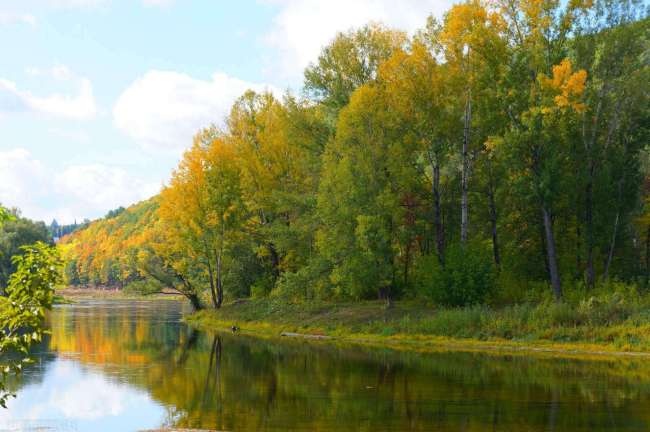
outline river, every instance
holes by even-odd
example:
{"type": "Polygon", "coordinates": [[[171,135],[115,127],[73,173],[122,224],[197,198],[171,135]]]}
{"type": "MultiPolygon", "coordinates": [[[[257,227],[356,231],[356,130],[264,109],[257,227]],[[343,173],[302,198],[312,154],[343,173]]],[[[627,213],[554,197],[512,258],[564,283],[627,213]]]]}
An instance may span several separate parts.
{"type": "Polygon", "coordinates": [[[0,431],[137,431],[171,427],[234,431],[492,431],[650,431],[650,367],[647,360],[627,359],[574,360],[452,352],[421,354],[291,339],[265,340],[237,334],[209,334],[193,330],[181,322],[182,305],[172,301],[109,301],[87,301],[55,307],[49,317],[51,334],[38,348],[35,362],[15,384],[18,398],[9,400],[9,408],[0,412],[0,431]]]}

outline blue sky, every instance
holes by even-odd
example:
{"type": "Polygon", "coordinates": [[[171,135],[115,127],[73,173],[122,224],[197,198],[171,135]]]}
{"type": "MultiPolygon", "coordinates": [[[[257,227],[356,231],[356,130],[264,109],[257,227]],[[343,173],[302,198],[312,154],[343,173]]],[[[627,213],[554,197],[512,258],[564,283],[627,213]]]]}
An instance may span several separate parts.
{"type": "Polygon", "coordinates": [[[233,100],[248,88],[278,92],[288,90],[300,92],[303,68],[318,57],[319,50],[339,32],[376,20],[411,32],[423,25],[429,13],[438,16],[452,4],[450,0],[129,0],[0,0],[0,204],[20,208],[25,216],[49,222],[54,218],[63,223],[102,216],[110,209],[131,204],[157,193],[169,176],[197,129],[223,120],[233,100]]]}

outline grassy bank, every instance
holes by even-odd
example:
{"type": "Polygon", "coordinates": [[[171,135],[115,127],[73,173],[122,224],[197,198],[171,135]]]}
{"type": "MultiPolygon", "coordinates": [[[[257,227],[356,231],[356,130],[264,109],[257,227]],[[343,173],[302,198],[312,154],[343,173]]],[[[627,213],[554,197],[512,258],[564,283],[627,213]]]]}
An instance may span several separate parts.
{"type": "Polygon", "coordinates": [[[553,352],[616,353],[650,353],[650,309],[645,301],[627,299],[621,293],[587,298],[576,303],[557,303],[528,304],[495,308],[481,306],[453,309],[440,308],[420,302],[398,302],[388,309],[383,302],[341,303],[288,303],[270,299],[241,301],[224,305],[220,311],[206,310],[187,317],[187,321],[196,326],[208,329],[227,329],[236,324],[244,331],[270,336],[292,333],[327,336],[340,340],[382,345],[398,345],[415,349],[433,348],[437,345],[451,348],[485,350],[528,350],[553,352]]]}
{"type": "Polygon", "coordinates": [[[180,300],[184,298],[180,295],[175,293],[161,293],[144,295],[117,289],[80,288],[75,287],[57,288],[55,294],[59,301],[56,303],[72,303],[76,300],[110,299],[119,300],[180,300]]]}

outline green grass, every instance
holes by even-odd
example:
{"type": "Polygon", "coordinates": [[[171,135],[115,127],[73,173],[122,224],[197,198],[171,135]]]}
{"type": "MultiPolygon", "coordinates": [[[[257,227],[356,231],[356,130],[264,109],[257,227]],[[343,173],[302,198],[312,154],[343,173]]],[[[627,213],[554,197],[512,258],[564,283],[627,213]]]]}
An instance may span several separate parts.
{"type": "Polygon", "coordinates": [[[515,347],[545,347],[559,350],[641,352],[650,353],[650,298],[621,293],[599,295],[564,303],[545,302],[536,304],[522,304],[498,308],[483,306],[447,309],[421,302],[409,301],[396,302],[388,309],[383,302],[327,303],[318,302],[288,303],[275,299],[263,299],[239,301],[224,305],[219,311],[205,310],[188,317],[187,321],[203,328],[228,328],[235,323],[244,330],[273,335],[290,332],[333,336],[342,340],[363,340],[375,343],[399,343],[420,345],[443,341],[456,344],[504,345],[515,347]]]}
{"type": "Polygon", "coordinates": [[[142,294],[135,292],[131,292],[123,290],[113,289],[74,288],[68,287],[63,288],[57,288],[55,292],[55,298],[60,300],[55,302],[56,304],[73,303],[77,300],[95,300],[99,299],[122,300],[170,300],[177,301],[183,298],[180,294],[164,294],[160,293],[148,294],[142,294]]]}

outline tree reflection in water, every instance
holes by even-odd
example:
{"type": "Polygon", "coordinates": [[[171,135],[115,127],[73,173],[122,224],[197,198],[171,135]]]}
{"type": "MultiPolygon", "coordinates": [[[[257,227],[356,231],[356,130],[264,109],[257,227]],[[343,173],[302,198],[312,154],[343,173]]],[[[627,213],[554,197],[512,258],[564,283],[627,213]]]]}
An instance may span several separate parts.
{"type": "Polygon", "coordinates": [[[53,314],[49,355],[72,359],[77,367],[92,370],[145,392],[166,410],[157,422],[176,427],[243,431],[318,430],[509,431],[513,430],[550,431],[646,430],[650,424],[650,365],[634,359],[584,361],[442,352],[434,354],[407,353],[296,340],[262,340],[239,334],[206,334],[192,330],[181,323],[179,306],[173,303],[122,304],[115,302],[59,308],[53,314]]]}

